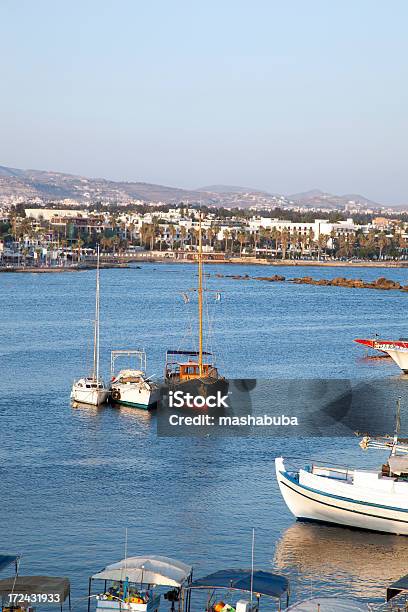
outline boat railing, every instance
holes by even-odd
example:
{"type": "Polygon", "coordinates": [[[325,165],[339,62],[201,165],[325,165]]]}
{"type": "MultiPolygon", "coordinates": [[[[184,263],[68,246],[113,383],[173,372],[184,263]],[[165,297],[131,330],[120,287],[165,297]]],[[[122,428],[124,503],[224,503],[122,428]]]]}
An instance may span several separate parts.
{"type": "Polygon", "coordinates": [[[309,471],[313,474],[317,474],[319,469],[326,472],[334,474],[338,474],[340,478],[344,478],[344,480],[348,480],[355,470],[345,465],[339,464],[334,465],[330,462],[319,459],[315,459],[304,457],[293,457],[295,456],[287,457],[285,455],[284,460],[288,472],[297,471],[300,469],[305,469],[305,462],[309,471]],[[297,465],[293,462],[297,462],[302,461],[302,465],[297,465]]]}

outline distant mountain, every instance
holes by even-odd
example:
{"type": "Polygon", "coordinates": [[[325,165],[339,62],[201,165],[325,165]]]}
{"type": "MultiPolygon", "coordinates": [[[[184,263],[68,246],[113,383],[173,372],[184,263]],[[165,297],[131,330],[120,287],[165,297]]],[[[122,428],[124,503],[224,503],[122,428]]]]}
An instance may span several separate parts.
{"type": "Polygon", "coordinates": [[[88,202],[100,200],[107,202],[125,202],[131,200],[140,200],[151,202],[177,203],[181,201],[196,203],[201,201],[206,204],[218,206],[246,208],[290,208],[294,203],[305,208],[319,209],[343,210],[351,201],[356,208],[381,208],[380,204],[374,202],[363,196],[355,194],[335,195],[316,189],[287,196],[251,188],[227,185],[212,185],[192,190],[140,182],[113,181],[101,178],[92,178],[58,172],[34,170],[24,170],[0,165],[0,200],[6,198],[16,198],[31,199],[40,198],[44,201],[54,201],[70,199],[80,202],[88,202]]]}
{"type": "Polygon", "coordinates": [[[236,186],[224,185],[212,185],[199,188],[197,191],[204,192],[214,193],[219,194],[227,194],[256,193],[260,193],[264,194],[268,192],[261,190],[252,188],[236,186]]]}
{"type": "Polygon", "coordinates": [[[299,204],[307,207],[316,208],[320,207],[325,208],[340,209],[344,208],[347,204],[353,203],[358,207],[380,208],[381,205],[363,196],[356,194],[334,195],[318,189],[314,189],[309,191],[290,195],[288,198],[299,204]]]}
{"type": "Polygon", "coordinates": [[[8,197],[39,198],[50,201],[68,198],[80,201],[94,201],[99,199],[113,201],[137,200],[173,202],[184,200],[197,201],[208,198],[203,192],[193,191],[141,182],[119,182],[98,178],[90,178],[58,172],[31,170],[24,170],[0,166],[0,198],[8,197]]]}
{"type": "Polygon", "coordinates": [[[305,201],[318,197],[322,197],[330,194],[324,194],[326,193],[319,189],[313,189],[308,191],[289,195],[287,197],[292,200],[297,201],[305,201]]]}

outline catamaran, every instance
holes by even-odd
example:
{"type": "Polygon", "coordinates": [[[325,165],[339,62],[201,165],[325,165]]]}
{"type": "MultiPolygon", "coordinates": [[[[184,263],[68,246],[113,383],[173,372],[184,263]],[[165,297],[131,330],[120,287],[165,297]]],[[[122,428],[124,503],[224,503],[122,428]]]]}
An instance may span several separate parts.
{"type": "Polygon", "coordinates": [[[376,448],[390,451],[387,462],[378,470],[351,469],[343,466],[328,466],[322,462],[313,462],[302,468],[291,469],[283,457],[275,458],[276,475],[281,493],[290,511],[298,519],[318,521],[395,534],[408,535],[408,439],[399,438],[399,417],[400,407],[398,402],[396,431],[394,436],[371,437],[365,435],[360,442],[361,449],[376,448]]]}
{"type": "MultiPolygon", "coordinates": [[[[205,397],[214,394],[218,391],[225,395],[228,390],[228,382],[219,372],[213,361],[212,353],[204,350],[203,327],[203,262],[202,235],[201,212],[199,218],[198,253],[198,285],[197,289],[198,299],[198,350],[167,350],[164,377],[169,388],[173,390],[179,389],[186,393],[199,394],[205,397]]],[[[217,299],[220,293],[216,292],[217,299]]]]}
{"type": "Polygon", "coordinates": [[[71,391],[71,400],[78,403],[98,406],[106,402],[109,396],[109,390],[100,376],[99,370],[100,352],[100,335],[99,331],[100,321],[100,259],[99,246],[98,244],[97,253],[96,284],[95,313],[94,330],[93,365],[91,376],[81,378],[74,382],[71,391]]]}
{"type": "Polygon", "coordinates": [[[134,408],[139,408],[149,410],[156,407],[160,398],[160,391],[159,386],[146,376],[146,354],[144,350],[115,350],[111,352],[111,398],[113,402],[134,408]],[[136,357],[139,361],[139,368],[135,369],[122,369],[115,375],[115,360],[120,357],[136,357]]]}
{"type": "Polygon", "coordinates": [[[408,339],[404,338],[400,338],[399,340],[383,340],[378,338],[370,339],[365,339],[359,338],[354,340],[355,342],[364,346],[378,351],[384,354],[388,354],[404,373],[408,375],[408,339]]]}

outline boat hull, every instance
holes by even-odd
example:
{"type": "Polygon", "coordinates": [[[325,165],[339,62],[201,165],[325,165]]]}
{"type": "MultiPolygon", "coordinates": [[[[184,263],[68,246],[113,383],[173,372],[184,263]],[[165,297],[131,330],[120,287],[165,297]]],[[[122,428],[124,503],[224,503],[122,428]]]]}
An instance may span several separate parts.
{"type": "Polygon", "coordinates": [[[331,494],[324,491],[302,485],[294,474],[286,471],[283,458],[276,458],[275,463],[277,480],[283,498],[288,508],[297,519],[330,523],[368,530],[401,535],[408,535],[408,510],[359,500],[331,494]]]}
{"type": "Polygon", "coordinates": [[[105,389],[101,390],[93,389],[79,389],[74,387],[71,393],[71,400],[78,403],[91,405],[95,406],[99,406],[107,402],[109,395],[109,391],[105,389]]]}
{"type": "Polygon", "coordinates": [[[160,392],[158,388],[149,389],[136,387],[125,384],[111,385],[111,392],[112,400],[115,404],[122,405],[134,408],[148,410],[154,409],[157,405],[160,397],[160,392]]]}
{"type": "Polygon", "coordinates": [[[228,394],[229,384],[228,380],[221,378],[211,378],[193,379],[182,381],[170,378],[166,380],[169,390],[174,391],[181,391],[185,394],[189,393],[194,396],[201,396],[205,398],[218,394],[224,395],[228,394]]]}
{"type": "Polygon", "coordinates": [[[392,341],[368,339],[356,339],[355,342],[372,349],[388,354],[398,366],[405,374],[408,374],[408,342],[402,341],[392,341]]]}

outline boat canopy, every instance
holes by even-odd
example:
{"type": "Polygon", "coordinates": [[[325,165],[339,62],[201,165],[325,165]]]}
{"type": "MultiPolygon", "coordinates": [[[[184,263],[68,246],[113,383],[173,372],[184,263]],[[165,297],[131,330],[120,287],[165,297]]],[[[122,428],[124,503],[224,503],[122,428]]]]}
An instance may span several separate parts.
{"type": "Polygon", "coordinates": [[[41,601],[41,605],[45,603],[63,603],[70,594],[70,582],[68,578],[64,577],[42,576],[19,576],[0,580],[0,598],[8,600],[8,595],[14,593],[26,595],[47,595],[52,596],[49,602],[45,602],[41,601]],[[59,595],[60,601],[56,602],[55,595],[59,595]]]}
{"type": "Polygon", "coordinates": [[[17,564],[21,556],[17,555],[8,555],[0,554],[0,571],[12,564],[17,564]]]}
{"type": "Polygon", "coordinates": [[[92,579],[111,580],[118,581],[127,579],[131,582],[146,584],[166,586],[181,587],[186,581],[191,574],[192,567],[176,560],[167,557],[152,555],[153,556],[128,557],[116,563],[109,565],[102,571],[92,576],[92,579]]]}
{"type": "MultiPolygon", "coordinates": [[[[251,569],[223,569],[193,581],[190,587],[192,589],[222,589],[237,590],[251,592],[251,569]]],[[[289,582],[285,577],[266,571],[259,570],[253,572],[253,586],[252,590],[254,594],[258,593],[262,595],[271,597],[278,598],[289,591],[289,582]]]]}
{"type": "Polygon", "coordinates": [[[404,592],[408,592],[408,574],[398,579],[387,588],[386,595],[386,601],[388,601],[394,597],[404,592]]]}

